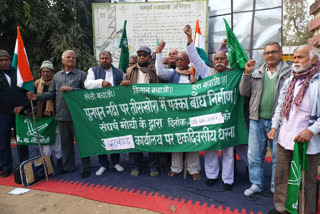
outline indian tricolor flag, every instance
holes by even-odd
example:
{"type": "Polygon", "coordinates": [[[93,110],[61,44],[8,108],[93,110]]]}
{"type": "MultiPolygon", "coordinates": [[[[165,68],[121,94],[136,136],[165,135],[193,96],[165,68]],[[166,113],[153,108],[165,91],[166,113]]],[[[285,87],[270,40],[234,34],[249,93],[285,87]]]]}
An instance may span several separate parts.
{"type": "Polygon", "coordinates": [[[14,54],[12,62],[12,67],[16,69],[17,73],[17,86],[25,89],[29,91],[34,92],[33,79],[33,77],[30,69],[28,60],[23,41],[21,36],[19,27],[17,27],[17,36],[14,54]]]}
{"type": "Polygon", "coordinates": [[[199,20],[197,20],[196,24],[195,35],[194,40],[195,46],[200,57],[209,67],[209,63],[206,52],[205,51],[205,42],[203,37],[202,36],[199,25],[199,20]]]}

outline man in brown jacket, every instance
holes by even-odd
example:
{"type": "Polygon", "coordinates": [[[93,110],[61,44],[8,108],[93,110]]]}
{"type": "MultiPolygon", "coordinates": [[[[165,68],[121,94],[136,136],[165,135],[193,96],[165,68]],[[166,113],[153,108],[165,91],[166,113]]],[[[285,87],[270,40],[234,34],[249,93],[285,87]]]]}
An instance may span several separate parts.
{"type": "MultiPolygon", "coordinates": [[[[158,78],[154,64],[152,62],[151,49],[145,46],[141,46],[137,51],[137,55],[138,63],[128,68],[125,76],[125,80],[120,84],[127,86],[133,83],[141,84],[150,83],[160,83],[160,79],[158,78]]],[[[139,152],[140,153],[129,153],[129,159],[131,166],[132,170],[130,174],[133,176],[139,176],[142,166],[143,157],[143,153],[139,152]]],[[[150,176],[159,176],[159,153],[149,153],[149,160],[148,164],[150,171],[150,176]]]]}

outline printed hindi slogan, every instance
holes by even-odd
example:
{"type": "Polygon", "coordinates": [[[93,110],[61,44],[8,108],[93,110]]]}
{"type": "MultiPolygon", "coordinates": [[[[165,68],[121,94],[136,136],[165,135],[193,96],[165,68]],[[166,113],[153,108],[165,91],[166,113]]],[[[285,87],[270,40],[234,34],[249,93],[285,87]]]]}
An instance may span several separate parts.
{"type": "Polygon", "coordinates": [[[129,86],[118,86],[98,89],[75,91],[63,93],[73,119],[80,156],[85,157],[109,153],[132,152],[180,152],[214,150],[218,150],[238,144],[247,144],[248,133],[243,114],[243,98],[239,93],[239,84],[242,73],[238,70],[233,70],[211,76],[194,84],[133,84],[129,86]]]}

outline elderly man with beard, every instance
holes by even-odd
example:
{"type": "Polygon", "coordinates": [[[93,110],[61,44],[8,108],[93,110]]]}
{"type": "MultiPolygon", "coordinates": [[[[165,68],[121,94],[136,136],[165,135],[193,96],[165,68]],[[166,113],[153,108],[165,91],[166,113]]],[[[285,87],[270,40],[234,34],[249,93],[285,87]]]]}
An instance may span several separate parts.
{"type": "MultiPolygon", "coordinates": [[[[162,56],[161,53],[166,44],[162,41],[160,41],[159,45],[156,49],[156,68],[157,74],[160,78],[170,82],[171,83],[189,83],[191,74],[192,72],[192,68],[188,66],[190,62],[187,53],[183,52],[179,52],[176,58],[176,69],[168,68],[164,68],[162,60],[162,56]]],[[[201,176],[199,173],[201,169],[199,157],[199,152],[188,152],[186,157],[187,159],[187,168],[188,172],[193,176],[193,180],[200,180],[201,176]]],[[[168,174],[168,176],[174,176],[183,171],[183,152],[172,152],[171,170],[168,174]]]]}
{"type": "MultiPolygon", "coordinates": [[[[219,51],[214,55],[213,62],[214,68],[210,68],[210,67],[206,65],[197,52],[192,39],[192,31],[190,26],[186,24],[184,31],[188,38],[187,51],[190,59],[197,73],[203,78],[219,73],[227,71],[228,60],[226,54],[223,52],[219,51]]],[[[224,190],[228,191],[232,190],[232,185],[234,181],[234,146],[222,150],[223,154],[222,165],[222,179],[224,183],[224,190]]],[[[219,164],[218,150],[212,151],[205,151],[205,171],[207,179],[205,183],[209,186],[213,185],[218,181],[219,171],[219,164]]]]}
{"type": "MultiPolygon", "coordinates": [[[[75,170],[74,149],[74,142],[75,138],[74,125],[67,105],[62,94],[69,91],[85,89],[84,82],[86,78],[86,73],[83,71],[76,68],[76,53],[72,50],[65,50],[62,55],[62,62],[64,66],[64,69],[55,74],[53,81],[50,87],[49,86],[49,91],[41,94],[35,94],[31,92],[28,92],[28,98],[31,100],[39,100],[44,101],[55,97],[56,101],[55,108],[56,106],[56,113],[57,127],[59,131],[61,139],[61,145],[63,156],[63,164],[64,172],[72,172],[75,170]]],[[[81,158],[82,167],[81,174],[81,178],[85,178],[91,175],[90,168],[90,157],[81,158]]]]}
{"type": "Polygon", "coordinates": [[[317,175],[318,163],[320,156],[320,62],[320,54],[318,49],[310,45],[305,45],[297,48],[294,53],[294,58],[293,71],[291,77],[286,81],[281,89],[277,107],[272,120],[272,127],[268,135],[269,140],[274,140],[277,133],[279,131],[277,142],[277,159],[275,173],[275,184],[274,201],[275,209],[268,213],[288,213],[285,208],[289,175],[294,146],[295,142],[302,143],[307,143],[307,154],[310,169],[305,171],[305,176],[302,180],[304,187],[299,193],[299,213],[316,213],[316,202],[317,175]],[[301,202],[304,197],[304,203],[301,202]]]}
{"type": "MultiPolygon", "coordinates": [[[[86,89],[102,88],[106,87],[110,87],[114,86],[119,85],[123,78],[123,74],[122,70],[115,68],[112,64],[112,57],[110,51],[102,51],[99,55],[99,61],[100,65],[90,68],[88,71],[87,77],[84,83],[86,89]]],[[[103,155],[98,155],[100,167],[96,173],[98,176],[103,174],[109,167],[108,154],[103,155]]],[[[116,170],[120,172],[124,170],[120,163],[120,153],[115,153],[110,155],[111,163],[116,170]]]]}
{"type": "Polygon", "coordinates": [[[268,144],[271,150],[272,156],[272,170],[270,190],[273,194],[274,190],[274,174],[276,159],[276,141],[268,141],[267,134],[271,128],[271,119],[278,102],[280,91],[284,83],[291,75],[292,67],[282,60],[282,50],[280,46],[277,42],[266,43],[263,55],[266,62],[257,69],[253,71],[255,64],[254,59],[247,62],[245,66],[245,72],[243,73],[239,88],[241,96],[250,96],[249,111],[250,127],[249,131],[248,150],[249,174],[249,178],[252,186],[244,191],[244,196],[250,196],[256,193],[262,192],[264,189],[264,162],[268,144]]]}
{"type": "MultiPolygon", "coordinates": [[[[125,78],[121,83],[121,85],[127,86],[133,83],[141,84],[146,83],[160,83],[160,79],[157,75],[155,67],[151,62],[152,61],[151,50],[149,47],[143,46],[137,49],[138,63],[128,68],[126,73],[125,78]]],[[[132,169],[130,174],[133,176],[139,176],[141,169],[142,169],[143,153],[138,152],[136,153],[129,153],[129,160],[131,164],[132,169]]],[[[148,163],[150,171],[150,176],[159,176],[159,168],[160,164],[159,157],[159,153],[153,153],[149,152],[149,159],[148,163]]]]}

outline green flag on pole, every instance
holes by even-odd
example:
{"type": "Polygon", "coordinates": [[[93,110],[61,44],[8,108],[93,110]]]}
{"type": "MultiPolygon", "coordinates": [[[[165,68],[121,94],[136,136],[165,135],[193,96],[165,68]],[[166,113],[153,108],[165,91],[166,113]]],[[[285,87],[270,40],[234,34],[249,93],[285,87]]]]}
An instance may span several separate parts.
{"type": "Polygon", "coordinates": [[[241,45],[236,37],[234,33],[230,27],[225,19],[224,20],[226,29],[227,43],[228,56],[230,64],[230,66],[234,69],[242,69],[242,71],[245,67],[246,62],[249,60],[241,45]]]}
{"type": "MultiPolygon", "coordinates": [[[[20,145],[38,145],[37,139],[37,135],[34,123],[32,117],[28,117],[17,114],[16,115],[16,134],[17,144],[20,145]]],[[[56,132],[56,122],[54,118],[55,117],[43,117],[41,118],[36,118],[36,120],[38,131],[40,143],[42,145],[50,145],[54,144],[55,140],[56,132]]]]}
{"type": "Polygon", "coordinates": [[[302,173],[302,171],[307,170],[309,169],[309,165],[308,158],[306,153],[307,147],[307,143],[298,143],[296,142],[294,146],[293,156],[292,158],[289,177],[288,183],[288,187],[287,196],[285,207],[287,211],[293,214],[298,214],[298,209],[299,191],[301,183],[302,173]]]}
{"type": "Polygon", "coordinates": [[[125,73],[128,67],[129,59],[129,53],[127,37],[126,30],[126,26],[127,20],[125,20],[122,34],[119,47],[121,48],[121,52],[119,65],[119,69],[120,69],[125,73]]]}

